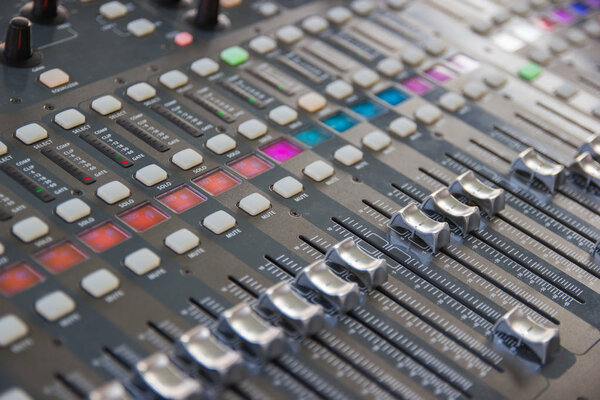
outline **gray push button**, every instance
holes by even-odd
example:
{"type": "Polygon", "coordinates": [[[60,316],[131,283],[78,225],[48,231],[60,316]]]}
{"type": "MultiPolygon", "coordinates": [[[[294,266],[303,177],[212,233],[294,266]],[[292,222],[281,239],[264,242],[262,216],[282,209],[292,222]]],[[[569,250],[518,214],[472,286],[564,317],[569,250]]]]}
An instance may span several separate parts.
{"type": "Polygon", "coordinates": [[[207,327],[200,325],[189,330],[182,335],[179,340],[178,347],[182,351],[177,353],[184,357],[188,358],[197,363],[201,373],[213,382],[227,384],[238,382],[244,378],[246,373],[241,354],[224,346],[215,338],[207,327]]]}
{"type": "Polygon", "coordinates": [[[596,162],[593,158],[590,153],[584,152],[575,157],[574,162],[569,166],[569,170],[573,173],[580,176],[584,178],[586,182],[585,186],[587,187],[591,184],[595,185],[598,188],[600,188],[600,163],[596,162]]]}
{"type": "Polygon", "coordinates": [[[132,398],[121,383],[117,381],[111,381],[95,389],[89,393],[88,398],[90,400],[128,400],[132,399],[132,398]]]}
{"type": "Polygon", "coordinates": [[[436,221],[430,218],[419,209],[416,202],[412,202],[403,208],[394,213],[389,223],[390,228],[394,231],[400,229],[407,230],[411,233],[411,237],[416,237],[423,241],[431,250],[433,253],[450,243],[450,232],[448,223],[436,221]]]}
{"type": "Polygon", "coordinates": [[[545,327],[537,323],[523,313],[520,308],[516,307],[510,311],[503,315],[495,324],[493,329],[495,333],[501,333],[509,336],[517,340],[519,345],[524,345],[538,357],[542,364],[546,363],[550,357],[560,349],[560,339],[558,329],[545,327]]]}
{"type": "Polygon", "coordinates": [[[557,186],[563,183],[565,175],[564,172],[564,166],[562,165],[552,163],[543,159],[537,154],[533,148],[528,148],[519,154],[517,158],[511,163],[511,169],[514,171],[523,175],[530,181],[537,180],[545,186],[551,193],[555,192],[557,186]]]}
{"type": "Polygon", "coordinates": [[[579,149],[579,153],[587,152],[591,154],[595,158],[600,160],[600,133],[590,136],[579,149]]]}
{"type": "Polygon", "coordinates": [[[260,297],[258,301],[259,307],[268,311],[273,312],[280,316],[285,323],[291,327],[297,332],[303,335],[309,335],[314,334],[321,330],[324,326],[324,316],[322,307],[318,305],[310,303],[294,291],[288,282],[282,282],[267,289],[260,297]]]}
{"type": "Polygon", "coordinates": [[[200,399],[201,389],[200,383],[186,375],[171,362],[166,354],[158,352],[138,362],[135,366],[138,375],[144,385],[161,398],[177,400],[200,399]]]}
{"type": "Polygon", "coordinates": [[[295,282],[298,286],[316,291],[319,295],[336,308],[341,313],[345,313],[350,311],[359,306],[360,300],[360,292],[357,284],[353,282],[348,282],[338,277],[322,260],[313,263],[303,269],[295,278],[295,282]]]}
{"type": "Polygon", "coordinates": [[[217,329],[229,337],[234,336],[242,340],[242,348],[248,351],[249,354],[263,360],[273,359],[282,354],[286,346],[283,332],[281,328],[270,325],[259,317],[251,308],[247,303],[241,303],[221,313],[217,329]]]}
{"type": "Polygon", "coordinates": [[[468,206],[456,199],[446,188],[442,188],[432,193],[422,202],[422,209],[437,212],[445,217],[461,229],[464,237],[470,231],[478,229],[480,222],[479,208],[475,206],[468,206]]]}
{"type": "Polygon", "coordinates": [[[347,270],[355,275],[363,285],[370,289],[386,282],[388,277],[386,260],[382,259],[377,259],[364,252],[355,242],[351,237],[349,237],[338,243],[327,251],[325,258],[326,263],[335,265],[347,270]]]}
{"type": "Polygon", "coordinates": [[[455,178],[456,179],[449,184],[448,191],[454,195],[458,195],[466,197],[487,213],[490,217],[503,210],[505,206],[505,194],[503,189],[499,188],[493,188],[478,180],[473,172],[469,170],[455,178]]]}

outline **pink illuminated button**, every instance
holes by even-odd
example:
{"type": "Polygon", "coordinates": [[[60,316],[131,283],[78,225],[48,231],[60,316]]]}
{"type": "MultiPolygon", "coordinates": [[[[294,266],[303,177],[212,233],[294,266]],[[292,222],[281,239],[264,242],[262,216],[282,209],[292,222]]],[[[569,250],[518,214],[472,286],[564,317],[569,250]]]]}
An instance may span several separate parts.
{"type": "Polygon", "coordinates": [[[93,250],[99,253],[107,250],[115,246],[128,239],[130,236],[126,231],[111,222],[105,222],[78,235],[78,238],[85,244],[93,250]]]}
{"type": "Polygon", "coordinates": [[[22,262],[15,265],[0,270],[0,292],[5,296],[9,297],[19,293],[33,286],[43,280],[43,277],[27,264],[22,262]]]}
{"type": "Polygon", "coordinates": [[[168,214],[167,214],[150,203],[146,203],[118,215],[118,217],[130,227],[139,233],[147,230],[170,218],[168,214]]]}
{"type": "Polygon", "coordinates": [[[458,53],[452,56],[447,59],[449,65],[453,68],[463,73],[467,73],[472,71],[478,68],[480,64],[477,60],[463,54],[458,53]]]}
{"type": "Polygon", "coordinates": [[[89,257],[85,253],[72,243],[67,241],[47,249],[45,249],[35,254],[34,257],[38,263],[39,263],[46,269],[55,274],[72,267],[87,259],[89,257]]]}
{"type": "Polygon", "coordinates": [[[260,148],[261,151],[273,159],[279,162],[283,162],[288,160],[305,151],[299,146],[285,139],[281,139],[260,148]]]}
{"type": "Polygon", "coordinates": [[[213,196],[217,195],[238,185],[242,182],[226,171],[221,169],[216,169],[194,180],[193,182],[213,196]]]}
{"type": "Polygon", "coordinates": [[[425,74],[439,82],[445,82],[452,79],[452,78],[456,77],[456,73],[444,66],[438,64],[426,70],[425,74]]]}
{"type": "Polygon", "coordinates": [[[193,37],[190,33],[186,32],[180,32],[175,35],[174,39],[174,43],[178,46],[182,47],[190,45],[193,41],[193,37]]]}
{"type": "Polygon", "coordinates": [[[262,173],[274,167],[272,164],[255,154],[251,154],[240,159],[228,163],[228,166],[246,178],[249,179],[262,173]]]}
{"type": "Polygon", "coordinates": [[[207,197],[205,197],[185,184],[158,197],[157,200],[176,213],[181,213],[205,201],[207,197]]]}
{"type": "Polygon", "coordinates": [[[428,92],[432,89],[434,85],[430,82],[423,78],[419,76],[413,76],[401,82],[401,84],[409,90],[419,95],[422,95],[428,92]]]}

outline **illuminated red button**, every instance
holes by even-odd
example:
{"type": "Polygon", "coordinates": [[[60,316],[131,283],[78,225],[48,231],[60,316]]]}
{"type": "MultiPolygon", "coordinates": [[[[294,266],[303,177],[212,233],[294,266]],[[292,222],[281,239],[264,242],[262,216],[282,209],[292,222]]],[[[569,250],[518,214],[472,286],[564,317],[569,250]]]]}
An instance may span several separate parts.
{"type": "Polygon", "coordinates": [[[180,32],[175,35],[174,39],[174,43],[180,47],[184,47],[190,45],[193,41],[193,35],[187,32],[180,32]]]}
{"type": "Polygon", "coordinates": [[[285,139],[281,139],[277,141],[269,144],[260,148],[261,151],[266,154],[273,159],[279,162],[283,162],[294,157],[299,154],[303,152],[303,149],[299,146],[285,139]]]}
{"type": "Polygon", "coordinates": [[[150,203],[145,203],[145,204],[120,214],[118,217],[130,227],[139,233],[147,230],[170,218],[170,216],[150,203]]]}
{"type": "Polygon", "coordinates": [[[27,264],[23,262],[12,266],[10,266],[0,271],[0,292],[5,296],[9,297],[19,293],[29,288],[42,281],[43,277],[27,264]]]}
{"type": "Polygon", "coordinates": [[[200,187],[209,193],[214,196],[232,188],[240,184],[240,180],[225,171],[221,169],[217,169],[194,180],[193,182],[200,187]]]}
{"type": "Polygon", "coordinates": [[[157,200],[176,213],[181,213],[205,201],[206,197],[189,187],[184,185],[158,197],[157,200]]]}
{"type": "Polygon", "coordinates": [[[111,248],[128,239],[130,235],[112,222],[106,222],[82,233],[78,235],[79,239],[89,247],[97,252],[102,252],[111,248]]]}
{"type": "Polygon", "coordinates": [[[274,167],[273,165],[255,154],[251,154],[240,159],[231,162],[227,165],[233,169],[246,178],[249,179],[262,173],[274,167]]]}
{"type": "Polygon", "coordinates": [[[88,258],[87,254],[86,254],[72,243],[70,242],[64,242],[56,246],[41,251],[34,255],[35,260],[49,271],[55,274],[72,267],[88,258]]]}

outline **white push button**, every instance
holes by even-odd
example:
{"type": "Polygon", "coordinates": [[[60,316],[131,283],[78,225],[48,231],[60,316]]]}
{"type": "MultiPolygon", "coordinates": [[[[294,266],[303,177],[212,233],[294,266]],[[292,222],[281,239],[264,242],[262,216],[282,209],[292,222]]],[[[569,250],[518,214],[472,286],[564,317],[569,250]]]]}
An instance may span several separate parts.
{"type": "Polygon", "coordinates": [[[378,130],[371,132],[363,137],[362,142],[366,147],[374,151],[380,151],[386,148],[391,144],[391,140],[390,136],[383,132],[378,130]]]}
{"type": "Polygon", "coordinates": [[[35,309],[42,317],[51,322],[55,321],[72,312],[75,308],[75,303],[72,298],[62,291],[57,290],[42,297],[35,302],[35,309]]]}
{"type": "Polygon", "coordinates": [[[171,159],[171,162],[183,170],[188,170],[199,165],[203,163],[203,156],[195,150],[190,148],[175,153],[171,159]]]}
{"type": "Polygon", "coordinates": [[[103,268],[86,275],[81,281],[81,285],[83,289],[93,297],[98,298],[102,297],[118,288],[120,283],[119,278],[107,269],[103,268]]]}
{"type": "Polygon", "coordinates": [[[254,51],[259,54],[265,54],[274,50],[277,46],[276,41],[271,38],[267,36],[262,35],[252,39],[249,43],[249,47],[254,51]]]}
{"type": "Polygon", "coordinates": [[[32,216],[27,218],[13,224],[12,229],[12,233],[22,241],[26,243],[32,242],[48,234],[49,232],[49,227],[46,223],[36,216],[32,216]]]}
{"type": "Polygon", "coordinates": [[[376,67],[378,71],[384,75],[391,77],[396,75],[403,71],[404,67],[402,63],[398,60],[393,58],[385,58],[378,63],[376,67]]]}
{"type": "Polygon", "coordinates": [[[126,93],[128,97],[137,102],[145,101],[152,98],[156,96],[156,89],[147,83],[145,82],[141,82],[136,84],[129,87],[126,93]]]}
{"type": "Polygon", "coordinates": [[[421,64],[426,58],[426,55],[421,49],[412,47],[405,50],[402,54],[402,58],[405,63],[411,66],[415,67],[421,64]]]}
{"type": "Polygon", "coordinates": [[[149,20],[145,18],[141,18],[132,21],[127,24],[127,31],[137,37],[143,37],[148,35],[154,32],[156,28],[154,23],[149,20]]]}
{"type": "Polygon", "coordinates": [[[272,188],[274,192],[285,198],[289,198],[298,194],[303,191],[303,186],[301,182],[291,176],[287,176],[279,180],[273,184],[272,188]]]}
{"type": "Polygon", "coordinates": [[[253,140],[258,138],[266,134],[268,129],[266,124],[256,119],[250,119],[240,124],[238,128],[238,133],[247,138],[253,140]]]}
{"type": "Polygon", "coordinates": [[[122,183],[118,181],[112,181],[99,187],[96,192],[96,195],[108,204],[114,204],[130,196],[130,192],[129,188],[122,183]]]}
{"type": "Polygon", "coordinates": [[[68,83],[70,79],[69,75],[63,70],[58,68],[56,68],[43,72],[39,77],[40,82],[49,88],[55,88],[63,85],[68,83]]]}
{"type": "Polygon", "coordinates": [[[237,145],[236,141],[232,138],[226,134],[222,133],[215,136],[211,138],[206,141],[206,147],[210,150],[219,155],[223,154],[234,149],[237,145]]]}
{"type": "Polygon", "coordinates": [[[191,70],[199,76],[204,77],[211,75],[219,71],[219,64],[210,58],[206,57],[198,60],[191,64],[191,70]]]}
{"type": "Polygon", "coordinates": [[[409,136],[416,132],[417,128],[417,124],[413,121],[405,117],[400,117],[393,120],[389,125],[390,131],[399,136],[404,138],[409,136]]]}
{"type": "Polygon", "coordinates": [[[66,222],[71,223],[79,220],[91,214],[91,208],[85,202],[78,198],[73,198],[62,203],[57,206],[55,210],[56,214],[66,222]]]}
{"type": "Polygon", "coordinates": [[[0,244],[0,256],[4,254],[5,250],[5,247],[3,243],[1,241],[0,244]]]}
{"type": "Polygon", "coordinates": [[[0,317],[0,348],[8,346],[27,335],[28,331],[27,325],[18,317],[13,314],[8,314],[0,317]]]}
{"type": "Polygon", "coordinates": [[[375,9],[375,5],[372,1],[368,0],[356,0],[351,3],[351,7],[354,12],[359,15],[364,16],[368,15],[369,14],[375,9]]]}
{"type": "Polygon", "coordinates": [[[334,169],[332,166],[321,160],[318,160],[306,166],[303,171],[305,175],[309,177],[315,181],[320,182],[330,177],[334,174],[334,169]]]}
{"type": "Polygon", "coordinates": [[[325,89],[325,92],[336,99],[341,100],[346,98],[353,94],[353,87],[348,83],[342,80],[337,80],[328,84],[325,89]]]}
{"type": "Polygon", "coordinates": [[[318,16],[311,16],[302,21],[302,28],[308,32],[315,35],[320,33],[326,30],[329,26],[329,22],[325,18],[318,16]]]}
{"type": "Polygon", "coordinates": [[[170,89],[176,89],[185,85],[189,82],[189,77],[182,72],[178,70],[171,70],[161,75],[159,78],[160,83],[166,87],[170,89]]]}
{"type": "Polygon", "coordinates": [[[490,71],[484,75],[484,82],[489,86],[496,89],[501,87],[506,84],[507,78],[501,73],[493,71],[490,71]]]}
{"type": "Polygon", "coordinates": [[[462,89],[463,94],[468,98],[472,100],[478,100],[482,98],[487,92],[486,88],[483,84],[478,81],[469,81],[462,89]]]}
{"type": "Polygon", "coordinates": [[[309,92],[299,97],[297,102],[299,107],[308,112],[312,113],[320,110],[324,108],[327,104],[325,97],[318,93],[314,92],[309,92]]]}
{"type": "Polygon", "coordinates": [[[428,53],[433,56],[438,56],[445,52],[447,47],[446,43],[442,40],[438,38],[434,37],[431,37],[425,42],[424,47],[427,53],[428,53]]]}
{"type": "Polygon", "coordinates": [[[276,4],[272,2],[266,2],[259,5],[258,9],[262,16],[269,17],[275,15],[279,10],[279,6],[276,4]]]}
{"type": "Polygon", "coordinates": [[[86,122],[86,117],[82,113],[75,109],[68,109],[55,115],[54,122],[60,126],[64,129],[71,129],[81,125],[86,122]]]}
{"type": "Polygon", "coordinates": [[[29,394],[22,389],[17,387],[13,387],[1,393],[0,394],[0,400],[35,400],[29,394]]]}
{"type": "Polygon", "coordinates": [[[99,11],[102,16],[110,20],[116,19],[122,17],[126,15],[128,11],[127,7],[118,1],[111,1],[100,6],[99,11]]]}
{"type": "Polygon", "coordinates": [[[232,228],[236,225],[236,221],[234,217],[233,217],[223,210],[219,210],[211,214],[204,218],[202,222],[203,226],[211,231],[216,234],[220,234],[232,228]]]}
{"type": "Polygon", "coordinates": [[[286,44],[292,44],[300,40],[305,35],[300,29],[295,26],[291,25],[287,25],[279,29],[276,33],[277,39],[286,44]]]}
{"type": "Polygon", "coordinates": [[[379,75],[375,72],[367,68],[364,68],[357,71],[352,75],[352,79],[354,83],[363,88],[369,88],[379,81],[379,75]]]}
{"type": "Polygon", "coordinates": [[[271,205],[270,201],[262,195],[258,193],[253,193],[240,200],[238,204],[239,208],[240,208],[252,216],[255,216],[269,209],[271,205]]]}
{"type": "Polygon", "coordinates": [[[426,104],[418,108],[415,112],[415,118],[423,124],[430,125],[438,121],[442,116],[442,111],[437,107],[430,104],[426,104]]]}
{"type": "Polygon", "coordinates": [[[160,257],[156,253],[151,250],[147,248],[142,248],[126,256],[123,262],[125,266],[133,272],[138,275],[143,275],[159,267],[161,262],[160,257]]]}
{"type": "Polygon", "coordinates": [[[19,128],[15,131],[15,135],[23,144],[30,145],[45,139],[49,136],[47,130],[40,125],[36,123],[32,123],[19,128]]]}
{"type": "Polygon", "coordinates": [[[297,111],[290,107],[286,105],[282,105],[275,108],[269,112],[269,119],[280,125],[284,126],[289,124],[297,120],[298,115],[297,111]]]}
{"type": "Polygon", "coordinates": [[[465,106],[466,102],[463,96],[453,92],[449,92],[442,95],[439,99],[439,105],[447,111],[451,112],[455,112],[459,110],[465,106]]]}
{"type": "Polygon", "coordinates": [[[122,102],[113,96],[107,95],[96,99],[91,103],[91,108],[99,114],[104,116],[115,112],[121,110],[122,106],[122,102]]]}
{"type": "Polygon", "coordinates": [[[8,150],[8,148],[4,142],[0,141],[0,156],[7,154],[8,150]]]}
{"type": "Polygon", "coordinates": [[[334,24],[339,25],[343,24],[349,21],[352,17],[352,13],[348,9],[344,7],[338,6],[339,7],[334,7],[327,11],[326,15],[329,20],[334,24]]]}
{"type": "Polygon", "coordinates": [[[340,148],[334,152],[334,159],[346,166],[351,166],[357,163],[362,160],[364,156],[362,151],[357,148],[353,146],[348,144],[340,148]]]}
{"type": "Polygon", "coordinates": [[[169,235],[165,239],[165,245],[176,253],[179,254],[183,254],[194,248],[198,246],[200,242],[199,237],[192,232],[188,229],[184,228],[177,231],[169,235]]]}
{"type": "Polygon", "coordinates": [[[168,177],[167,171],[162,168],[156,164],[151,164],[138,170],[135,175],[135,178],[146,186],[150,187],[155,185],[166,180],[168,177]]]}

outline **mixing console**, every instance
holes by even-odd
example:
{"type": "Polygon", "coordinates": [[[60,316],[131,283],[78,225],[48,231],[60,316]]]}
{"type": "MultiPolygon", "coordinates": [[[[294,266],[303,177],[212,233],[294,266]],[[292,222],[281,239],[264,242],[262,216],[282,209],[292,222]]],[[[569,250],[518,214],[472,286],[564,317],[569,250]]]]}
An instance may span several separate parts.
{"type": "Polygon", "coordinates": [[[0,400],[246,399],[600,399],[600,18],[599,0],[279,0],[3,0],[0,5],[0,202],[0,400]]]}

